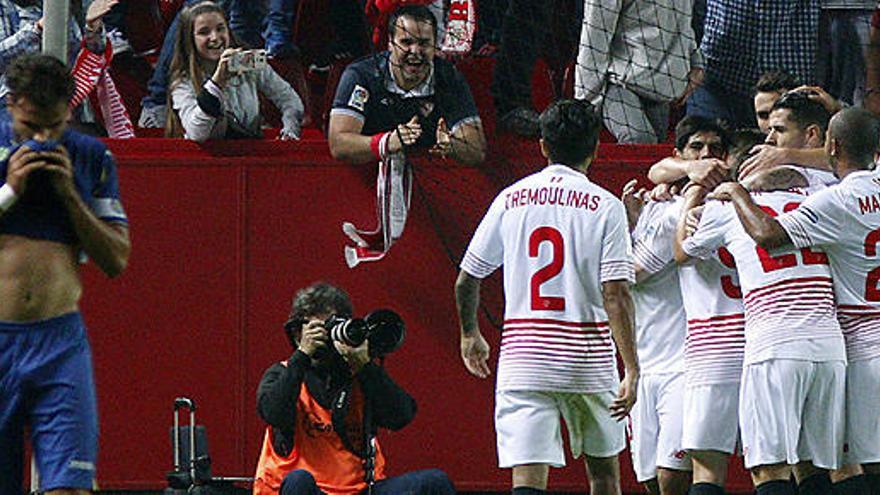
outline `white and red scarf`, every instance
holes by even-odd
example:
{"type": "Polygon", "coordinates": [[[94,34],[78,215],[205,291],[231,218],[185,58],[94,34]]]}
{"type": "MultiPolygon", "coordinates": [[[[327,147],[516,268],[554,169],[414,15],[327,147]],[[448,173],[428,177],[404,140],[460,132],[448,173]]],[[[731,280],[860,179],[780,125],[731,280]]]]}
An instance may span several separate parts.
{"type": "Polygon", "coordinates": [[[395,241],[401,237],[404,229],[410,204],[412,180],[412,169],[403,152],[389,154],[385,152],[387,138],[380,143],[380,160],[378,164],[377,187],[377,227],[371,230],[359,229],[349,222],[343,222],[343,231],[356,245],[344,247],[344,254],[347,265],[352,268],[365,261],[377,261],[383,259],[395,241]]]}
{"type": "Polygon", "coordinates": [[[84,43],[79,52],[72,72],[75,82],[75,93],[68,107],[72,109],[78,106],[88,97],[93,107],[99,110],[104,121],[109,138],[126,139],[135,137],[134,129],[130,117],[121,97],[108,71],[112,58],[112,46],[108,39],[103,55],[92,52],[86,48],[84,43]]]}

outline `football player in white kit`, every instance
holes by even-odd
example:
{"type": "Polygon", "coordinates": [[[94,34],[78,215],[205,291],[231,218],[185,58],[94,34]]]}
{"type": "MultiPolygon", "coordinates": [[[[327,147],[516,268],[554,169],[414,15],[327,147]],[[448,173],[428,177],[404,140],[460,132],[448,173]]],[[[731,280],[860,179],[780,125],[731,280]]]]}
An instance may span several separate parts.
{"type": "MultiPolygon", "coordinates": [[[[842,333],[836,315],[830,270],[826,254],[817,251],[792,249],[772,254],[757,246],[744,230],[731,203],[707,202],[697,232],[680,244],[682,255],[704,259],[724,245],[735,258],[744,297],[746,343],[739,406],[739,416],[745,462],[760,495],[794,493],[789,481],[793,466],[800,493],[824,493],[831,490],[823,470],[836,469],[840,464],[844,432],[843,410],[846,359],[842,333]]],[[[795,168],[783,167],[754,174],[749,180],[752,198],[757,207],[776,215],[797,208],[806,198],[807,179],[795,168]]],[[[685,190],[685,209],[698,204],[706,192],[699,184],[685,190]]],[[[729,190],[748,197],[746,189],[735,183],[724,183],[716,189],[720,198],[727,198],[729,190]]]]}
{"type": "MultiPolygon", "coordinates": [[[[683,415],[683,423],[688,426],[683,430],[682,447],[691,455],[693,464],[693,483],[690,495],[723,495],[727,475],[728,459],[735,451],[739,440],[738,402],[745,341],[742,296],[734,259],[726,248],[720,248],[707,258],[684,264],[678,268],[688,327],[683,415]]],[[[763,137],[747,131],[735,132],[726,163],[733,175],[739,164],[754,144],[763,141],[763,137]]],[[[687,257],[681,257],[680,243],[683,239],[686,210],[680,207],[677,216],[672,220],[676,225],[675,253],[677,262],[687,262],[687,257]]],[[[712,177],[707,177],[701,184],[713,188],[712,177]]]]}
{"type": "Polygon", "coordinates": [[[677,203],[668,201],[648,201],[644,206],[632,234],[637,283],[632,287],[632,296],[635,307],[637,351],[641,370],[637,401],[632,412],[630,444],[634,470],[638,481],[646,485],[650,493],[668,495],[685,495],[690,483],[691,462],[681,447],[682,425],[682,399],[684,384],[684,350],[686,323],[678,277],[678,269],[672,258],[671,245],[675,227],[665,228],[661,219],[677,203]]]}
{"type": "MultiPolygon", "coordinates": [[[[824,133],[831,115],[822,103],[812,98],[810,91],[797,90],[784,93],[773,105],[769,117],[770,128],[765,143],[783,149],[815,149],[820,150],[824,145],[824,133]]],[[[837,177],[830,171],[790,163],[788,166],[796,169],[807,178],[810,187],[816,187],[838,183],[837,177]]]]}
{"type": "MultiPolygon", "coordinates": [[[[636,337],[641,373],[638,393],[639,399],[633,410],[630,442],[634,468],[638,482],[645,483],[650,493],[685,494],[691,481],[691,461],[682,446],[685,381],[685,343],[687,327],[678,266],[674,263],[672,245],[681,201],[678,197],[676,201],[647,201],[641,209],[632,233],[634,258],[637,282],[632,291],[636,312],[636,337]]],[[[689,115],[677,124],[674,157],[686,160],[724,159],[728,142],[725,130],[714,120],[689,115]]],[[[625,205],[635,204],[631,193],[624,200],[625,205]]],[[[705,300],[702,294],[697,299],[705,300]]]]}
{"type": "Polygon", "coordinates": [[[507,187],[494,200],[475,233],[461,263],[461,269],[455,288],[461,331],[461,353],[465,366],[474,375],[485,379],[490,373],[488,365],[489,347],[480,332],[477,319],[480,280],[504,264],[505,316],[498,367],[495,401],[495,421],[499,466],[513,469],[512,483],[514,495],[545,494],[549,468],[565,466],[560,416],[565,420],[573,457],[585,456],[592,494],[620,494],[618,455],[624,448],[624,420],[635,402],[639,371],[633,334],[633,312],[629,286],[634,280],[626,215],[621,200],[589,180],[585,174],[596,153],[601,120],[588,103],[563,99],[552,104],[541,116],[541,149],[549,164],[542,170],[507,187]],[[614,348],[618,350],[626,369],[622,382],[618,376],[614,348]]]}
{"type": "MultiPolygon", "coordinates": [[[[877,260],[877,248],[880,241],[880,177],[874,168],[880,128],[877,118],[864,109],[848,108],[833,116],[827,134],[825,148],[840,183],[810,196],[798,209],[774,218],[755,205],[749,196],[732,187],[725,194],[733,200],[745,231],[762,247],[768,249],[788,247],[805,248],[816,246],[827,252],[830,260],[839,319],[845,337],[848,362],[847,370],[845,463],[862,465],[873,494],[880,492],[880,365],[880,264],[877,260]]],[[[840,491],[858,492],[859,475],[834,484],[848,484],[840,491]]]]}

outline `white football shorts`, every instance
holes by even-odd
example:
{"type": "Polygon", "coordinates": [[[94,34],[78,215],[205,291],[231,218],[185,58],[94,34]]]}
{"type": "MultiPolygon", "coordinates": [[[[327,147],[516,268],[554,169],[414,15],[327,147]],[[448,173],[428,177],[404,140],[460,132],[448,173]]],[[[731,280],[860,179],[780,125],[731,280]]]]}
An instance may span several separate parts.
{"type": "Polygon", "coordinates": [[[854,361],[847,364],[846,389],[846,442],[844,450],[844,459],[847,464],[863,464],[880,462],[880,358],[854,361]]]}
{"type": "Polygon", "coordinates": [[[687,471],[692,470],[690,458],[681,447],[682,431],[683,396],[685,379],[684,372],[644,374],[639,382],[637,400],[631,414],[630,443],[634,470],[638,481],[644,482],[657,477],[657,467],[687,471]]]}
{"type": "Polygon", "coordinates": [[[739,422],[738,413],[740,385],[737,381],[728,383],[697,385],[686,385],[684,392],[682,446],[684,450],[710,450],[731,454],[735,452],[739,438],[739,422]]]}
{"type": "Polygon", "coordinates": [[[759,465],[783,463],[794,464],[800,461],[811,461],[817,468],[834,469],[840,466],[844,442],[845,412],[844,408],[846,364],[841,361],[816,362],[786,359],[773,359],[745,366],[741,385],[739,415],[745,465],[749,469],[759,465]]]}
{"type": "Polygon", "coordinates": [[[593,394],[586,394],[534,391],[496,391],[495,422],[499,467],[506,468],[527,464],[547,464],[557,468],[565,465],[560,419],[564,419],[569,435],[570,449],[573,457],[578,458],[583,454],[592,457],[608,457],[617,455],[625,448],[625,426],[623,421],[618,421],[611,417],[609,407],[616,395],[611,391],[593,394]]]}

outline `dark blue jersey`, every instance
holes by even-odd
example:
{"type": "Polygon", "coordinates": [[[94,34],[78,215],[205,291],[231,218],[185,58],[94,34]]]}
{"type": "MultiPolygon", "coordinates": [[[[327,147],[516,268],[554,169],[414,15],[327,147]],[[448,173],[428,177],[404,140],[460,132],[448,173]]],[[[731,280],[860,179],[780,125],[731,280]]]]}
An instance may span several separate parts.
{"type": "MultiPolygon", "coordinates": [[[[128,221],[121,203],[115,160],[105,145],[96,139],[67,129],[58,142],[67,149],[73,166],[75,186],[81,197],[97,217],[105,221],[126,224],[128,221]]],[[[72,245],[77,244],[78,240],[66,210],[54,191],[45,172],[36,171],[29,175],[25,192],[18,191],[19,199],[0,219],[0,234],[11,234],[38,239],[54,241],[72,245]]],[[[3,119],[0,123],[0,184],[5,183],[9,158],[19,145],[15,143],[11,122],[3,119]]]]}
{"type": "Polygon", "coordinates": [[[403,91],[394,81],[389,66],[389,51],[365,57],[349,65],[341,77],[330,113],[349,115],[362,121],[364,125],[361,134],[370,135],[394,129],[397,125],[408,122],[414,115],[418,115],[422,130],[422,134],[415,146],[428,147],[435,143],[437,123],[440,117],[444,118],[449,129],[468,122],[475,122],[480,118],[466,81],[450,62],[438,58],[434,58],[432,72],[424,83],[408,91],[403,91]]]}

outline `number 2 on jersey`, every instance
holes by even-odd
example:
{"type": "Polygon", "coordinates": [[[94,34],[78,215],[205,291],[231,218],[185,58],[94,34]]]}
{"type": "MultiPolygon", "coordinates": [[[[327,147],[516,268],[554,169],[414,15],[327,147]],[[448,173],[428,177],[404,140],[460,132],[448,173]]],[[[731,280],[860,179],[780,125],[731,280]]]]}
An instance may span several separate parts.
{"type": "MultiPolygon", "coordinates": [[[[878,282],[880,282],[880,266],[868,272],[865,285],[865,297],[866,301],[873,302],[880,301],[880,288],[878,288],[878,282]]],[[[877,246],[880,241],[880,229],[875,229],[868,234],[864,241],[864,252],[866,256],[877,256],[877,246]]]]}
{"type": "Polygon", "coordinates": [[[564,266],[564,241],[560,232],[555,227],[543,226],[534,230],[529,237],[529,258],[537,258],[540,245],[546,241],[552,245],[552,258],[549,264],[535,272],[530,280],[531,298],[531,309],[541,311],[555,310],[560,311],[565,310],[565,301],[564,297],[542,296],[540,290],[541,285],[559,274],[564,266]]]}

